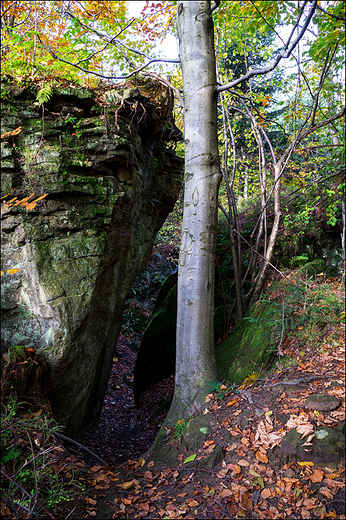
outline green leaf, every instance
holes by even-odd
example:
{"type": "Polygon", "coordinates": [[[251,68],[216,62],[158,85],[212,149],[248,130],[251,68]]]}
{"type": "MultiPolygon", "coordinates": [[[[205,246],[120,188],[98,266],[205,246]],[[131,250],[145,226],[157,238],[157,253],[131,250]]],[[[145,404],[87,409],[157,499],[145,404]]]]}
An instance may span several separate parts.
{"type": "Polygon", "coordinates": [[[187,457],[184,461],[184,463],[187,463],[194,460],[196,458],[196,454],[194,454],[192,455],[187,457]]]}
{"type": "Polygon", "coordinates": [[[315,434],[317,439],[322,439],[328,436],[330,434],[325,430],[320,430],[315,432],[317,433],[315,434]]]}

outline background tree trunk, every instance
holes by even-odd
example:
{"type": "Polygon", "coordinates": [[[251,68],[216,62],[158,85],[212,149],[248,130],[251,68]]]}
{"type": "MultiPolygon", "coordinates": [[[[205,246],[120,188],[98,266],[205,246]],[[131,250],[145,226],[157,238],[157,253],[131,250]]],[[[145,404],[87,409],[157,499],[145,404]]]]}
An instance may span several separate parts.
{"type": "Polygon", "coordinates": [[[176,420],[196,411],[203,405],[205,396],[208,392],[209,382],[217,379],[214,349],[214,309],[215,239],[217,224],[217,201],[218,189],[221,177],[219,166],[217,138],[216,77],[213,24],[209,1],[178,2],[178,29],[180,48],[180,58],[183,74],[185,149],[185,185],[182,239],[179,262],[178,289],[176,378],[175,389],[172,405],[166,420],[167,425],[175,424],[176,420]]]}

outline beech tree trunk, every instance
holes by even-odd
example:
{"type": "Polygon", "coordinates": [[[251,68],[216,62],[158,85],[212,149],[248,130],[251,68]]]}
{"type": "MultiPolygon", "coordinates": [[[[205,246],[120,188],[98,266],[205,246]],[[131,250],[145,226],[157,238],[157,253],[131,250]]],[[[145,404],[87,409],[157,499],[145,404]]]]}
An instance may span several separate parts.
{"type": "Polygon", "coordinates": [[[205,397],[208,392],[209,382],[217,380],[214,346],[214,287],[215,265],[215,240],[217,224],[217,203],[218,189],[221,178],[218,155],[217,132],[217,99],[213,25],[209,1],[180,1],[178,5],[178,30],[183,78],[185,145],[185,184],[182,238],[179,261],[178,288],[176,377],[174,396],[170,411],[165,422],[168,426],[173,424],[180,418],[195,412],[203,406],[205,397]]]}

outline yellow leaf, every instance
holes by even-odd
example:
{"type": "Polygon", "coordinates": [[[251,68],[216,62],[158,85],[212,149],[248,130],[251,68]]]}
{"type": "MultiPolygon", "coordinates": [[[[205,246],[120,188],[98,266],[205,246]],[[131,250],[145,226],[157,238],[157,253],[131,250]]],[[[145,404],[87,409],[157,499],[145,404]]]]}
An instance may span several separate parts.
{"type": "Polygon", "coordinates": [[[301,462],[298,462],[298,464],[302,467],[310,466],[314,466],[314,463],[311,461],[305,461],[301,462]]]}
{"type": "Polygon", "coordinates": [[[2,277],[4,273],[1,269],[1,275],[2,277]]]}
{"type": "Polygon", "coordinates": [[[22,127],[20,126],[18,127],[9,134],[13,136],[15,135],[17,135],[22,131],[22,127]]]}
{"type": "Polygon", "coordinates": [[[265,416],[269,416],[273,414],[273,411],[271,410],[266,412],[265,411],[265,416]]]}
{"type": "Polygon", "coordinates": [[[135,481],[133,479],[132,481],[124,482],[121,486],[121,488],[127,490],[131,489],[135,485],[135,481]]]}
{"type": "Polygon", "coordinates": [[[18,272],[19,271],[21,270],[17,268],[13,268],[15,269],[11,269],[7,270],[7,273],[12,274],[14,274],[18,272]]]}

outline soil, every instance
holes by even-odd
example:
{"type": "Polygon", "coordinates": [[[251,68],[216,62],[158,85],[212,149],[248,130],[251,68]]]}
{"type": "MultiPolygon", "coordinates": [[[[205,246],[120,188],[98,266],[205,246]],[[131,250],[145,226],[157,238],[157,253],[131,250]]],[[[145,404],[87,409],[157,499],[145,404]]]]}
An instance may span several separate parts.
{"type": "Polygon", "coordinates": [[[111,372],[100,418],[90,424],[80,432],[76,440],[96,453],[110,465],[114,466],[140,457],[152,444],[168,411],[157,412],[162,402],[172,394],[174,389],[174,377],[163,380],[152,386],[135,403],[133,389],[133,371],[143,332],[155,303],[157,294],[164,279],[176,269],[178,258],[178,247],[169,245],[161,244],[155,245],[150,260],[134,286],[133,295],[129,297],[125,312],[125,322],[118,339],[111,372]]]}

